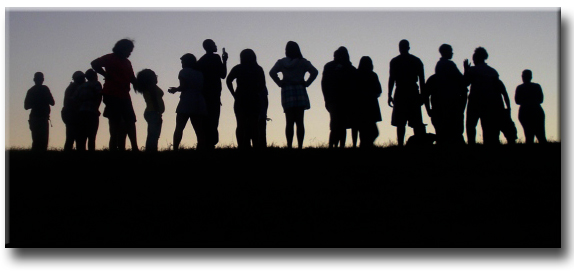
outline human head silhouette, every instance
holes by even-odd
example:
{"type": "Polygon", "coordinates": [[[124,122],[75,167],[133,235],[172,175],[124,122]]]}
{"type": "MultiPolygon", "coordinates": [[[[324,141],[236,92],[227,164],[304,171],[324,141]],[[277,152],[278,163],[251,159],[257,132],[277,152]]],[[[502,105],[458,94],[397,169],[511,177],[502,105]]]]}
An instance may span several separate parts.
{"type": "Polygon", "coordinates": [[[139,90],[140,93],[144,90],[156,85],[158,81],[157,80],[157,76],[153,70],[149,69],[144,69],[138,73],[136,77],[138,86],[140,87],[139,90]]]}
{"type": "Polygon", "coordinates": [[[206,53],[212,53],[217,52],[217,47],[214,41],[210,39],[205,39],[203,43],[203,48],[205,49],[206,53]]]}
{"type": "Polygon", "coordinates": [[[360,60],[360,62],[358,68],[359,71],[373,71],[374,67],[372,61],[372,59],[368,56],[363,56],[360,60]]]}
{"type": "Polygon", "coordinates": [[[473,56],[473,60],[475,64],[478,64],[485,63],[485,61],[488,57],[488,54],[485,48],[481,47],[479,47],[475,49],[473,56]]]}
{"type": "Polygon", "coordinates": [[[300,48],[297,43],[293,41],[289,41],[286,46],[285,53],[288,58],[293,58],[291,59],[299,58],[303,58],[300,48]]]}
{"type": "Polygon", "coordinates": [[[439,47],[439,51],[442,57],[443,58],[447,59],[451,59],[453,55],[453,51],[452,47],[448,44],[444,44],[439,47]]]}
{"type": "Polygon", "coordinates": [[[81,71],[77,71],[73,73],[72,78],[75,84],[76,83],[84,83],[85,81],[85,74],[81,71]]]}
{"type": "Polygon", "coordinates": [[[197,61],[196,57],[193,54],[189,53],[185,53],[180,59],[182,64],[182,68],[195,68],[195,65],[197,61]]]}
{"type": "Polygon", "coordinates": [[[117,42],[112,50],[112,52],[124,58],[129,58],[134,48],[134,45],[133,40],[127,39],[122,39],[117,42]]]}
{"type": "Polygon", "coordinates": [[[408,53],[410,49],[410,45],[408,40],[404,39],[399,42],[399,50],[400,54],[408,54],[408,53]]]}
{"type": "Polygon", "coordinates": [[[98,77],[96,72],[92,69],[88,69],[85,73],[85,76],[88,81],[97,81],[98,77]]]}
{"type": "Polygon", "coordinates": [[[522,79],[524,83],[530,83],[532,80],[533,74],[532,76],[532,71],[527,69],[522,72],[522,79]]]}
{"type": "Polygon", "coordinates": [[[335,62],[344,64],[349,63],[350,63],[350,57],[347,49],[343,46],[340,46],[334,53],[334,58],[335,62]]]}
{"type": "Polygon", "coordinates": [[[241,51],[240,56],[240,63],[244,65],[257,65],[256,55],[252,49],[245,49],[241,51]]]}
{"type": "Polygon", "coordinates": [[[42,85],[44,81],[44,76],[42,72],[37,72],[34,74],[33,81],[34,81],[36,85],[42,85]]]}

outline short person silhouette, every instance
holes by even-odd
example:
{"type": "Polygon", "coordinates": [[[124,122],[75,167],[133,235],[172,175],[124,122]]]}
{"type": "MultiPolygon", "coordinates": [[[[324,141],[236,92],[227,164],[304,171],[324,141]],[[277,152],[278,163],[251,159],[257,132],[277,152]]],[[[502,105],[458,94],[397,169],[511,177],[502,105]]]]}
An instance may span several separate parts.
{"type": "Polygon", "coordinates": [[[138,90],[135,90],[143,95],[146,105],[144,112],[144,117],[148,125],[145,152],[158,152],[158,141],[161,134],[162,124],[163,122],[162,115],[165,110],[165,107],[163,99],[164,93],[162,89],[157,86],[158,81],[157,76],[153,70],[149,69],[144,69],[137,74],[138,90]]]}

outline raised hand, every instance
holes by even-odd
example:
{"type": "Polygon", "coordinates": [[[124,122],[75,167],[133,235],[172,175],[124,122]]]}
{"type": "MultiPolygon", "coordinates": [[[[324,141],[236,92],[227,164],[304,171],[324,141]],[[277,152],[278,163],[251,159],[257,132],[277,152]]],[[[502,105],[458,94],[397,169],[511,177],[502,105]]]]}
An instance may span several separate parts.
{"type": "Polygon", "coordinates": [[[222,53],[223,51],[222,56],[222,58],[224,62],[226,62],[228,58],[228,54],[226,53],[225,48],[222,48],[222,53]]]}
{"type": "Polygon", "coordinates": [[[466,70],[471,67],[471,62],[467,59],[465,59],[463,65],[464,69],[466,70]]]}

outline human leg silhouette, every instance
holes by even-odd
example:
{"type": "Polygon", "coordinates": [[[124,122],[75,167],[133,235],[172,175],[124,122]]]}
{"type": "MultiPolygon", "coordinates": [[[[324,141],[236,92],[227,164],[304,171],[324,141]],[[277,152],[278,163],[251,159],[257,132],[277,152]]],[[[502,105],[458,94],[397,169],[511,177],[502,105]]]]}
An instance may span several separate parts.
{"type": "Polygon", "coordinates": [[[173,141],[173,149],[177,151],[178,149],[179,151],[179,146],[182,139],[183,134],[183,130],[185,129],[187,122],[190,117],[186,114],[177,113],[176,118],[176,127],[174,132],[173,141]]]}

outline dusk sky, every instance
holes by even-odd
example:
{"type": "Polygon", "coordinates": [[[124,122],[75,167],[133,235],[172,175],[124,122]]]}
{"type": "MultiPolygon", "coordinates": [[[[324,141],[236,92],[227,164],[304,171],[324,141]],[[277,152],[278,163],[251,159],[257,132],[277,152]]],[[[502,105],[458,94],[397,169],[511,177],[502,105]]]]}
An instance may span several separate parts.
{"type": "MultiPolygon", "coordinates": [[[[534,76],[533,81],[541,84],[545,97],[543,107],[546,113],[546,132],[549,140],[560,141],[559,76],[559,32],[560,14],[558,8],[498,9],[399,9],[388,8],[362,9],[186,9],[164,8],[132,9],[34,9],[6,8],[6,146],[30,148],[31,136],[27,123],[29,111],[24,110],[23,103],[26,92],[33,84],[32,77],[38,70],[45,74],[45,83],[50,89],[57,104],[52,107],[49,147],[62,149],[65,139],[65,127],[60,115],[65,90],[74,72],[87,70],[92,60],[110,52],[116,41],[128,37],[136,42],[130,60],[136,73],[145,68],[153,69],[158,76],[158,86],[164,90],[166,110],[159,145],[161,150],[171,145],[175,123],[175,110],[180,96],[167,93],[168,87],[178,86],[177,74],[181,68],[179,58],[186,53],[191,53],[200,58],[205,52],[202,47],[203,40],[210,38],[216,42],[220,55],[223,47],[229,53],[228,70],[239,63],[239,53],[248,47],[255,51],[258,62],[266,72],[269,101],[268,143],[285,147],[285,118],[280,101],[280,88],[275,85],[267,73],[278,59],[283,58],[286,43],[291,40],[299,43],[303,55],[320,71],[317,79],[308,89],[312,108],[305,113],[306,135],[304,147],[321,146],[327,144],[329,132],[329,116],[325,107],[320,85],[324,65],[333,59],[333,52],[340,46],[347,46],[353,65],[357,66],[362,55],[371,57],[383,88],[383,93],[379,99],[383,121],[378,123],[380,135],[375,144],[381,145],[396,142],[396,129],[390,123],[392,109],[387,105],[389,61],[399,54],[398,44],[401,39],[410,40],[412,54],[419,57],[424,63],[426,79],[432,75],[440,56],[438,49],[441,44],[448,43],[454,48],[453,60],[463,72],[463,59],[471,59],[474,49],[479,46],[485,47],[489,53],[488,64],[497,70],[512,100],[512,117],[517,127],[520,140],[524,139],[523,131],[518,119],[518,105],[514,104],[514,91],[521,82],[521,71],[531,68],[534,76]]],[[[236,146],[235,132],[236,125],[232,97],[223,81],[220,127],[220,146],[236,146]]],[[[145,105],[142,95],[130,92],[137,118],[137,134],[139,146],[145,146],[147,124],[143,117],[145,105]]],[[[109,135],[107,119],[101,116],[96,145],[97,149],[107,148],[109,135]]],[[[182,145],[193,148],[197,139],[189,123],[184,132],[182,145]]],[[[430,119],[423,110],[423,118],[429,132],[435,132],[430,119]]],[[[482,133],[479,124],[477,140],[482,141],[482,133]]],[[[406,138],[414,133],[408,128],[406,138]]],[[[346,144],[350,145],[350,132],[346,144]]]]}

